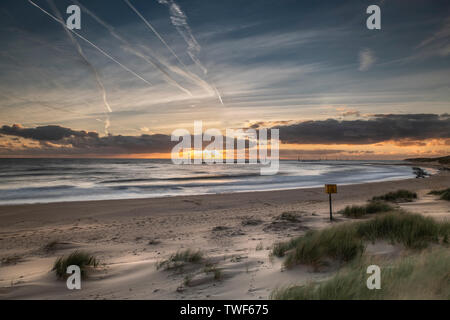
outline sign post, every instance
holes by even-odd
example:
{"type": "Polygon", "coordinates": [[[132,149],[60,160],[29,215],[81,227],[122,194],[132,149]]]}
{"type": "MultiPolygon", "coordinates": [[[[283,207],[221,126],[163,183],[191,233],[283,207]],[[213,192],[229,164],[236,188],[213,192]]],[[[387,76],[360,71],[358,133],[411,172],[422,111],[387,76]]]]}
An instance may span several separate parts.
{"type": "Polygon", "coordinates": [[[327,193],[329,194],[329,198],[330,216],[330,221],[332,221],[332,199],[331,194],[333,193],[337,193],[337,185],[335,184],[325,184],[325,193],[327,193]]]}

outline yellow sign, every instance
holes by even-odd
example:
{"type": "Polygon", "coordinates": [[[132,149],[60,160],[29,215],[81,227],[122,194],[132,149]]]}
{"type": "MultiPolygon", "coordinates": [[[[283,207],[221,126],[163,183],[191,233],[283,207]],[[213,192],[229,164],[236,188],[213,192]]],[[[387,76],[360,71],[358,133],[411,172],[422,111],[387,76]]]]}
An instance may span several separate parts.
{"type": "Polygon", "coordinates": [[[335,184],[326,184],[325,187],[325,193],[331,194],[332,193],[337,193],[337,185],[335,184]]]}

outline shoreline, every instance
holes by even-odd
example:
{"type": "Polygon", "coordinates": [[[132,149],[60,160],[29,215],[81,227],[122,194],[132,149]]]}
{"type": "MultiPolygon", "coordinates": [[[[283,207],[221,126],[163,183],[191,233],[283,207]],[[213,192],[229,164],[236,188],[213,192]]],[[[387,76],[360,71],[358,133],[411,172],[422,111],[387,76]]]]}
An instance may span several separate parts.
{"type": "MultiPolygon", "coordinates": [[[[273,244],[304,233],[308,230],[320,229],[330,225],[329,218],[328,196],[324,192],[323,187],[286,190],[138,199],[89,201],[0,206],[0,217],[2,224],[0,231],[0,258],[17,257],[11,264],[0,265],[0,298],[7,299],[266,299],[275,287],[321,279],[330,276],[335,270],[315,273],[303,266],[289,271],[281,272],[281,260],[269,258],[269,250],[273,244]],[[84,283],[83,290],[68,291],[64,281],[57,280],[50,270],[56,258],[70,253],[76,250],[84,250],[96,255],[102,263],[102,270],[84,283]],[[224,278],[218,282],[204,275],[198,279],[194,278],[190,286],[184,285],[185,275],[157,269],[156,264],[177,251],[186,249],[201,250],[208,258],[217,261],[224,278]],[[285,212],[294,214],[300,218],[297,222],[280,221],[280,216],[285,212]],[[45,251],[43,247],[53,242],[57,243],[51,251],[45,251]]],[[[419,201],[399,205],[410,211],[432,216],[438,219],[448,219],[450,215],[449,203],[427,194],[430,190],[448,188],[450,184],[450,171],[441,171],[430,177],[338,186],[338,193],[333,195],[334,224],[350,220],[336,213],[347,205],[362,204],[372,197],[400,189],[407,189],[418,193],[419,201]]]]}
{"type": "MultiPolygon", "coordinates": [[[[185,199],[201,197],[212,197],[217,196],[232,197],[237,194],[242,195],[247,195],[251,197],[256,193],[264,195],[265,194],[270,194],[283,192],[290,192],[314,190],[322,190],[324,186],[308,187],[303,187],[280,189],[257,190],[247,191],[241,191],[217,193],[210,193],[186,195],[179,195],[155,197],[128,198],[114,199],[86,200],[64,201],[45,202],[8,204],[0,204],[0,213],[2,208],[12,207],[31,206],[58,205],[73,205],[90,203],[123,202],[158,201],[156,200],[166,201],[172,199],[185,199]]],[[[342,184],[338,184],[338,187],[342,188],[363,185],[367,185],[385,183],[391,183],[409,181],[415,181],[419,179],[428,179],[434,176],[438,176],[444,174],[445,170],[438,170],[443,166],[438,167],[428,163],[428,165],[422,165],[421,167],[434,169],[438,171],[435,174],[431,175],[426,178],[400,178],[396,179],[386,178],[386,180],[342,184]]],[[[414,166],[418,164],[410,164],[407,166],[414,166]]]]}
{"type": "MultiPolygon", "coordinates": [[[[152,196],[145,196],[134,198],[99,199],[91,200],[58,200],[46,202],[45,201],[41,202],[38,201],[29,203],[8,203],[0,204],[0,208],[5,207],[35,205],[58,204],[80,203],[91,202],[116,201],[132,201],[156,199],[168,199],[182,197],[197,197],[202,196],[225,195],[259,193],[268,192],[266,193],[277,192],[324,188],[321,186],[306,186],[304,187],[294,187],[259,190],[252,190],[216,193],[203,193],[187,195],[174,195],[152,196]]],[[[398,165],[414,167],[414,166],[436,170],[437,172],[428,177],[436,175],[443,171],[442,168],[446,168],[448,171],[448,166],[425,163],[409,163],[405,164],[384,164],[387,165],[398,165]]],[[[378,180],[352,183],[338,184],[341,186],[348,186],[368,184],[409,180],[413,180],[417,178],[406,178],[403,177],[399,178],[385,178],[378,180]]]]}

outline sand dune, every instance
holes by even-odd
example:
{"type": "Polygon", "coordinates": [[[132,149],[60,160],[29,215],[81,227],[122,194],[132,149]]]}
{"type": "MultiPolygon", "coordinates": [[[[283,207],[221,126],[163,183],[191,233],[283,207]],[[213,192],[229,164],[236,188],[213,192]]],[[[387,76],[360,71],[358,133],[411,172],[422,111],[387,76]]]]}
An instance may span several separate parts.
{"type": "MultiPolygon", "coordinates": [[[[306,266],[297,267],[292,270],[283,270],[279,259],[269,257],[269,249],[273,243],[301,234],[310,229],[321,228],[329,225],[328,199],[322,188],[150,199],[79,202],[6,206],[0,207],[0,256],[4,262],[0,268],[0,299],[267,299],[273,289],[280,286],[305,283],[313,279],[325,278],[335,271],[332,267],[315,273],[306,266]],[[57,257],[71,252],[76,249],[84,249],[94,254],[101,260],[101,266],[83,282],[81,290],[68,290],[64,281],[58,280],[50,270],[57,257]],[[206,261],[220,270],[220,279],[215,279],[212,273],[206,273],[204,264],[192,265],[180,272],[169,270],[157,269],[156,264],[180,249],[201,249],[206,255],[206,261]],[[44,246],[53,241],[51,248],[44,246]]],[[[450,210],[448,203],[426,194],[430,190],[450,187],[450,171],[441,171],[430,178],[339,186],[338,194],[334,195],[334,207],[336,211],[350,204],[361,204],[373,196],[402,188],[418,192],[418,201],[399,205],[407,210],[443,219],[450,218],[450,210]]],[[[389,245],[381,243],[367,248],[372,254],[393,254],[397,251],[389,245]]],[[[343,222],[345,218],[336,215],[336,223],[343,222]]]]}

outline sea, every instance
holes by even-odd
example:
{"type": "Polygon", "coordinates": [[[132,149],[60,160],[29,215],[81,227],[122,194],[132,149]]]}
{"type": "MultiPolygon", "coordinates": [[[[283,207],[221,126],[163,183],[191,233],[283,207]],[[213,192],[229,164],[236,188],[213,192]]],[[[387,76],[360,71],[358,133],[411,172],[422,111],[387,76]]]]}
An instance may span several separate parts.
{"type": "Polygon", "coordinates": [[[278,174],[266,176],[260,174],[260,164],[220,164],[174,165],[171,160],[137,159],[0,159],[0,205],[95,200],[145,198],[187,195],[215,194],[254,191],[276,190],[300,188],[319,187],[325,184],[335,184],[342,185],[381,181],[406,179],[415,177],[412,167],[400,161],[295,161],[281,160],[278,174]]]}

